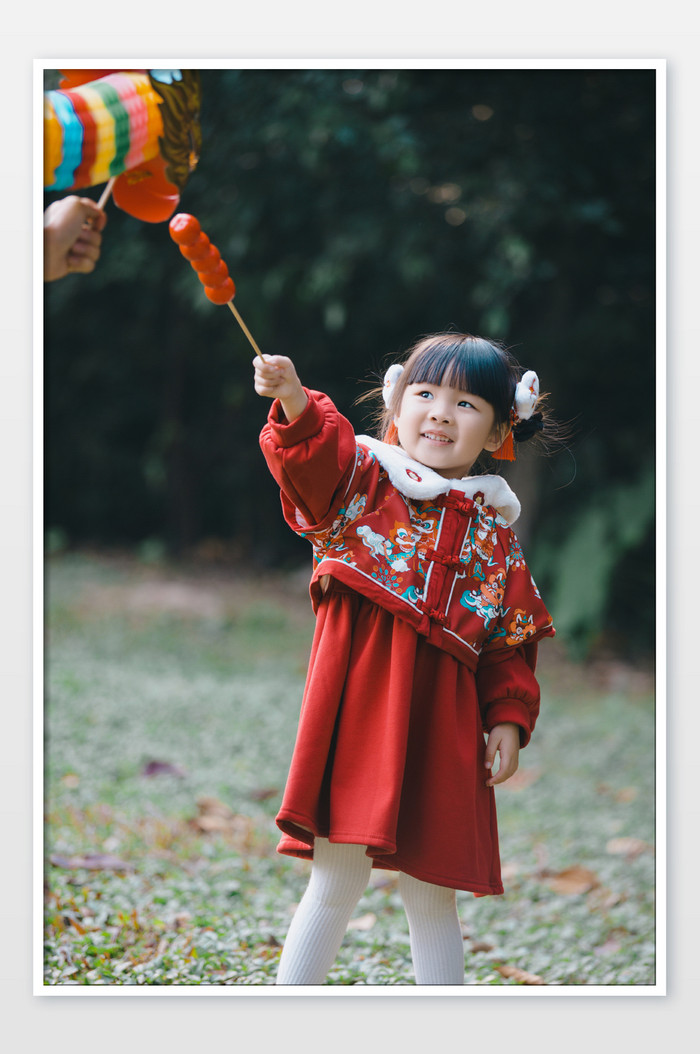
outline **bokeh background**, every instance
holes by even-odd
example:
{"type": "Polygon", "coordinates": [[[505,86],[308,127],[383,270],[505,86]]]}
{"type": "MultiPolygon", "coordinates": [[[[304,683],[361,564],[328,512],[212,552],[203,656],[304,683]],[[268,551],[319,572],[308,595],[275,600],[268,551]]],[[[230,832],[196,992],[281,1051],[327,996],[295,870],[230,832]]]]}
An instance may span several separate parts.
{"type": "MultiPolygon", "coordinates": [[[[504,341],[526,367],[536,369],[556,415],[572,432],[568,443],[547,458],[524,451],[515,465],[504,468],[525,508],[517,529],[567,648],[580,657],[604,648],[626,656],[650,655],[654,644],[655,342],[655,69],[202,69],[202,157],[182,196],[180,210],[194,213],[225,258],[237,285],[236,305],[263,351],[291,355],[305,384],[328,392],[361,433],[370,427],[367,405],[355,401],[397,355],[423,334],[453,327],[504,341]]],[[[251,568],[289,568],[307,563],[307,547],[286,528],[256,440],[268,407],[252,391],[251,349],[228,309],[211,305],[162,224],[141,223],[110,205],[102,255],[95,273],[54,282],[45,289],[46,524],[48,553],[83,547],[123,547],[155,560],[201,559],[251,568]]],[[[57,87],[58,72],[48,70],[45,87],[57,87]]]]}

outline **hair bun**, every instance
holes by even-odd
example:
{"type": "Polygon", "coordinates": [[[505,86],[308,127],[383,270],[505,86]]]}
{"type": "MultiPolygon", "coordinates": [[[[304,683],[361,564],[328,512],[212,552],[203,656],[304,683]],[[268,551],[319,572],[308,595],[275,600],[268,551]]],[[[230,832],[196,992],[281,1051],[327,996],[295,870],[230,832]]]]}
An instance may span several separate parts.
{"type": "Polygon", "coordinates": [[[537,432],[542,431],[544,427],[543,416],[541,412],[537,412],[527,419],[519,422],[513,427],[513,438],[518,442],[523,442],[532,438],[537,432]]]}
{"type": "Polygon", "coordinates": [[[393,363],[387,370],[384,377],[382,392],[383,400],[388,409],[391,405],[394,391],[397,381],[404,371],[404,365],[397,363],[393,363]]]}
{"type": "Polygon", "coordinates": [[[517,416],[520,421],[528,420],[532,417],[539,398],[539,379],[535,371],[529,370],[524,373],[515,390],[514,407],[517,416]]]}

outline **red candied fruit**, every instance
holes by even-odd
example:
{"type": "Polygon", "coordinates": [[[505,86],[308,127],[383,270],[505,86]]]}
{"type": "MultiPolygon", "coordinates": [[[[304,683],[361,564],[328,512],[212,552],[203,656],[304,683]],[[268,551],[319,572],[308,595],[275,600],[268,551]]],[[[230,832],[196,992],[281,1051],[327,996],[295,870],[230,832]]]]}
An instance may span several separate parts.
{"type": "Polygon", "coordinates": [[[214,271],[222,260],[220,252],[214,245],[210,245],[209,251],[205,256],[194,258],[190,260],[191,266],[199,273],[210,270],[214,271]]]}
{"type": "Polygon", "coordinates": [[[202,259],[208,255],[211,247],[210,241],[207,235],[203,232],[201,232],[195,242],[190,245],[180,245],[180,251],[182,255],[191,262],[194,259],[202,259]]]}
{"type": "Polygon", "coordinates": [[[198,270],[198,279],[207,287],[213,288],[222,284],[229,276],[227,265],[223,260],[219,260],[205,270],[198,270]]]}
{"type": "Polygon", "coordinates": [[[169,231],[172,238],[178,245],[192,245],[197,239],[201,231],[200,223],[194,216],[184,213],[179,213],[172,218],[169,224],[169,231]]]}
{"type": "Polygon", "coordinates": [[[227,303],[232,300],[235,294],[235,286],[233,280],[229,277],[222,284],[215,287],[205,287],[205,294],[211,302],[222,305],[227,303]]]}

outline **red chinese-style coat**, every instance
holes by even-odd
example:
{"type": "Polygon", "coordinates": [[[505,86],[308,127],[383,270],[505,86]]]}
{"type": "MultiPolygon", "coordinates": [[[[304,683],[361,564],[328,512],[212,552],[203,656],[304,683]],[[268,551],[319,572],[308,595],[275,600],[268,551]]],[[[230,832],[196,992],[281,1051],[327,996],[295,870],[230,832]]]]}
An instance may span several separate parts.
{"type": "Polygon", "coordinates": [[[284,515],[290,526],[313,544],[313,568],[310,590],[317,626],[297,738],[285,794],[277,822],[283,832],[279,852],[311,857],[315,836],[367,845],[375,865],[402,870],[427,881],[488,894],[502,892],[493,789],[485,787],[483,732],[507,721],[519,725],[522,746],[528,742],[539,711],[539,690],[534,675],[538,640],[555,632],[511,526],[521,510],[516,497],[500,476],[477,476],[451,481],[411,459],[401,449],[364,436],[359,437],[326,395],[308,390],[309,402],[301,416],[289,424],[275,401],[261,436],[262,451],[281,489],[284,515]]]}

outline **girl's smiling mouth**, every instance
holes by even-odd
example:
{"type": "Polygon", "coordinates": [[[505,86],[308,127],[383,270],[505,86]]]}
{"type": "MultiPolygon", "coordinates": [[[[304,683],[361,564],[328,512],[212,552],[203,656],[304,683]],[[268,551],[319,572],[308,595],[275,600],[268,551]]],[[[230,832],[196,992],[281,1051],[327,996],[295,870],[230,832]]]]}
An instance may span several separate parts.
{"type": "Polygon", "coordinates": [[[427,440],[443,444],[449,444],[454,441],[443,433],[430,431],[421,433],[421,437],[427,440]]]}

